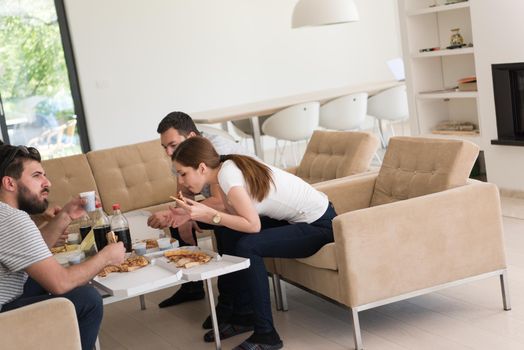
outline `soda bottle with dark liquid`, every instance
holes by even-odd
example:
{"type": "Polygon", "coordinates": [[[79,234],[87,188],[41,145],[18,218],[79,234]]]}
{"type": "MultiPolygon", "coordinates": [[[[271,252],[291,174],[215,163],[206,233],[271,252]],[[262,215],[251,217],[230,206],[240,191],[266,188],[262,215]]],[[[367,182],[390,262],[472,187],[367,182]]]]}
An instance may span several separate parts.
{"type": "Polygon", "coordinates": [[[83,240],[91,230],[92,226],[91,219],[88,215],[85,215],[82,219],[80,223],[80,225],[79,232],[80,230],[81,239],[83,240]]]}
{"type": "Polygon", "coordinates": [[[106,235],[110,230],[110,222],[108,217],[103,210],[101,203],[96,203],[96,209],[94,217],[94,230],[93,228],[94,234],[95,242],[97,250],[100,251],[108,244],[107,240],[106,235]]]}
{"type": "Polygon", "coordinates": [[[121,213],[119,204],[113,204],[112,209],[113,207],[113,215],[111,221],[111,229],[117,236],[119,241],[123,242],[127,252],[132,252],[132,243],[131,238],[128,221],[122,213],[121,213]]]}

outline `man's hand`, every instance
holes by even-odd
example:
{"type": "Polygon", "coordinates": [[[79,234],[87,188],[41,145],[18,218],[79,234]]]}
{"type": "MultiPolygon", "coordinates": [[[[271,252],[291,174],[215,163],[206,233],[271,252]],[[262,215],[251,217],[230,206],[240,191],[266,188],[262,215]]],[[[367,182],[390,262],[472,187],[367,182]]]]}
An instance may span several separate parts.
{"type": "Polygon", "coordinates": [[[106,260],[106,265],[117,265],[123,263],[125,259],[125,253],[126,251],[123,242],[119,242],[106,245],[99,254],[103,255],[106,260]]]}
{"type": "Polygon", "coordinates": [[[173,220],[172,215],[170,210],[162,210],[164,211],[159,211],[154,213],[149,217],[147,221],[147,225],[153,228],[158,229],[162,229],[171,226],[171,224],[173,220]]]}
{"type": "Polygon", "coordinates": [[[66,241],[68,237],[69,231],[67,227],[61,234],[58,238],[55,244],[54,243],[54,247],[62,246],[65,245],[66,241]]]}
{"type": "Polygon", "coordinates": [[[79,196],[75,197],[64,206],[61,211],[65,213],[69,216],[71,220],[75,220],[80,218],[86,215],[87,214],[85,210],[86,200],[81,198],[79,196]]]}
{"type": "Polygon", "coordinates": [[[193,236],[193,223],[192,221],[188,221],[178,227],[178,232],[181,239],[182,240],[186,243],[192,245],[196,245],[196,243],[193,236]]]}

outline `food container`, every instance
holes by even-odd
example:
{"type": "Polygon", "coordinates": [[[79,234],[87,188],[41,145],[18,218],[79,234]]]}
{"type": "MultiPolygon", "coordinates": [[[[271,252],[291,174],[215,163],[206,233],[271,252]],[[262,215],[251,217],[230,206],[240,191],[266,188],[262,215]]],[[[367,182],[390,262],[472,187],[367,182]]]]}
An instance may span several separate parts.
{"type": "Polygon", "coordinates": [[[136,242],[138,243],[134,243],[132,247],[136,255],[144,255],[146,252],[146,242],[136,242]]]}
{"type": "Polygon", "coordinates": [[[158,247],[161,250],[166,250],[172,247],[171,244],[170,238],[166,237],[167,238],[163,238],[157,239],[158,247]]]}
{"type": "Polygon", "coordinates": [[[79,251],[74,251],[76,252],[72,252],[67,258],[68,262],[70,265],[74,265],[78,264],[85,258],[85,254],[83,252],[79,251]]]}
{"type": "Polygon", "coordinates": [[[68,236],[67,240],[69,244],[80,244],[81,240],[81,237],[79,233],[69,233],[68,236]]]}

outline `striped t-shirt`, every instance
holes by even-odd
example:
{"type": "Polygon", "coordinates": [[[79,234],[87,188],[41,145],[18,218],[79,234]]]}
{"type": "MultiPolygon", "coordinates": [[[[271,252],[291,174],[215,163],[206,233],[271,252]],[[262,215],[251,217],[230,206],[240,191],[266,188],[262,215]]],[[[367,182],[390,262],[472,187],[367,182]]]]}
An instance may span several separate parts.
{"type": "Polygon", "coordinates": [[[51,253],[43,239],[40,232],[27,213],[0,202],[0,311],[4,304],[8,303],[21,296],[23,292],[24,285],[27,279],[27,275],[24,271],[24,269],[36,262],[43,260],[51,256],[51,253]]]}

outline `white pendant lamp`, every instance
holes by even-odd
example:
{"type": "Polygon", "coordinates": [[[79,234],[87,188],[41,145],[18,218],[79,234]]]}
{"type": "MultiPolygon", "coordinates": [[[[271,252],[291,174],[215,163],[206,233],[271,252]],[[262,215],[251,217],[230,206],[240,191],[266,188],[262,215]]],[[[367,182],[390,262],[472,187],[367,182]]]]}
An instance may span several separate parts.
{"type": "Polygon", "coordinates": [[[316,26],[342,23],[358,21],[359,17],[358,11],[353,0],[299,0],[294,9],[292,20],[292,27],[295,28],[306,26],[316,26]]]}

